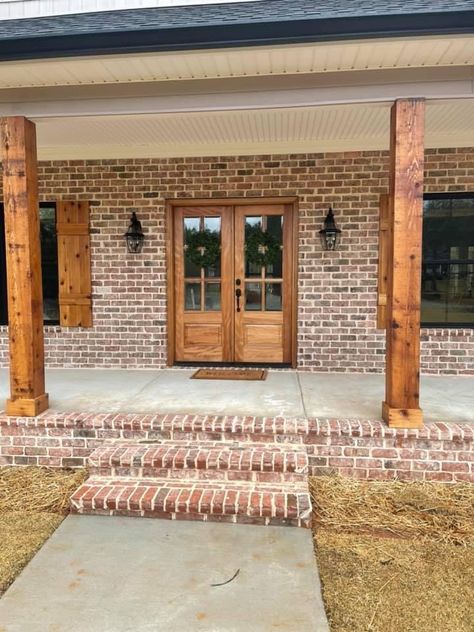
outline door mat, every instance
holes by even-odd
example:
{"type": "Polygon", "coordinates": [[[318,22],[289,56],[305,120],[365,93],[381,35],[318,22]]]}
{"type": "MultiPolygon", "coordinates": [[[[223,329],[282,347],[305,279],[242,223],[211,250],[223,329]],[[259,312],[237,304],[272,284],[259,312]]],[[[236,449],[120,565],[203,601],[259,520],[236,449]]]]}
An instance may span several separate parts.
{"type": "Polygon", "coordinates": [[[191,377],[191,379],[222,380],[233,380],[256,381],[265,380],[267,376],[267,371],[260,369],[198,369],[191,377]]]}

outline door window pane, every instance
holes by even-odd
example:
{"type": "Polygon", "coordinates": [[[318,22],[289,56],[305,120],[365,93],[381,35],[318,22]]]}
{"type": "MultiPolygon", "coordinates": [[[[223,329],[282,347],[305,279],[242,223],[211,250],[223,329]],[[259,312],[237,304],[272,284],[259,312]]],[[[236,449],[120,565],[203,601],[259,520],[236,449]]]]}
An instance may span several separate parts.
{"type": "Polygon", "coordinates": [[[279,215],[274,215],[272,216],[267,216],[267,232],[274,238],[275,242],[279,247],[279,251],[276,252],[276,257],[272,264],[266,265],[266,278],[283,278],[283,268],[282,264],[283,260],[283,216],[279,215]]]}
{"type": "Polygon", "coordinates": [[[189,237],[200,230],[200,217],[186,217],[184,220],[184,230],[185,272],[185,277],[192,278],[200,277],[201,270],[197,265],[190,260],[187,254],[189,246],[188,245],[189,237]]]}
{"type": "Polygon", "coordinates": [[[262,283],[247,283],[245,287],[245,311],[261,311],[262,307],[262,283]]]}
{"type": "Polygon", "coordinates": [[[205,287],[205,311],[220,311],[221,307],[221,283],[212,283],[206,282],[205,287]]]}
{"type": "MultiPolygon", "coordinates": [[[[214,235],[220,244],[221,218],[219,217],[204,217],[204,230],[210,234],[214,235]]],[[[205,277],[220,277],[221,271],[221,261],[220,250],[215,262],[212,266],[205,268],[205,277]]]]}
{"type": "Polygon", "coordinates": [[[258,277],[262,277],[262,267],[254,262],[250,261],[247,253],[247,249],[252,247],[253,236],[261,232],[263,228],[263,216],[247,216],[245,223],[245,275],[247,278],[258,277]]]}
{"type": "Polygon", "coordinates": [[[190,311],[201,311],[201,283],[195,283],[191,282],[189,283],[185,283],[185,310],[190,311]]]}
{"type": "Polygon", "coordinates": [[[265,311],[282,311],[282,283],[266,283],[265,298],[265,311]]]}
{"type": "Polygon", "coordinates": [[[421,318],[423,325],[474,325],[474,198],[470,197],[440,195],[424,200],[422,283],[421,318]]]}

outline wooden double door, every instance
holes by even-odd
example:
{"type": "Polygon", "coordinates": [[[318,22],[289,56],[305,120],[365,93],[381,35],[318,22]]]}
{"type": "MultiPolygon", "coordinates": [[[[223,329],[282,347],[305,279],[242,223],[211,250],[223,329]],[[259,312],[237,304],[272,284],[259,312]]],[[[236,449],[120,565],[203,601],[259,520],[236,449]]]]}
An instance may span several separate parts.
{"type": "Polygon", "coordinates": [[[296,221],[293,203],[249,203],[231,204],[222,202],[218,204],[188,204],[171,208],[174,227],[173,247],[174,283],[174,360],[180,362],[267,363],[292,363],[295,337],[294,320],[296,294],[295,283],[295,239],[296,221]]]}

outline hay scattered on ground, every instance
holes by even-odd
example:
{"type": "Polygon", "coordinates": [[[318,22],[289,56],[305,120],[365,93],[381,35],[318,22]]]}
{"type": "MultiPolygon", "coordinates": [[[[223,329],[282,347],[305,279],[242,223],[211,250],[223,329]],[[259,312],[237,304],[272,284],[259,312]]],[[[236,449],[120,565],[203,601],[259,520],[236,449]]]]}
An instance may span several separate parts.
{"type": "Polygon", "coordinates": [[[0,596],[8,586],[64,519],[69,505],[69,499],[73,492],[82,482],[86,475],[85,471],[66,471],[32,467],[24,468],[0,467],[0,596]]]}
{"type": "Polygon", "coordinates": [[[327,532],[321,532],[316,535],[317,554],[325,604],[332,632],[474,632],[474,547],[466,548],[445,543],[382,538],[376,538],[366,535],[345,535],[327,532]]]}
{"type": "Polygon", "coordinates": [[[422,537],[441,542],[463,544],[474,540],[474,486],[467,483],[457,484],[442,484],[423,482],[362,482],[338,476],[314,477],[309,481],[317,526],[345,533],[349,532],[358,533],[368,532],[390,535],[397,537],[422,537]]]}
{"type": "Polygon", "coordinates": [[[50,536],[63,520],[64,515],[42,512],[31,513],[27,512],[3,512],[0,516],[0,595],[10,584],[42,545],[50,536]]]}
{"type": "Polygon", "coordinates": [[[448,485],[437,483],[361,482],[337,476],[312,478],[310,484],[315,511],[314,540],[323,589],[323,594],[332,632],[399,632],[404,629],[419,632],[474,632],[474,487],[467,484],[448,485]]]}
{"type": "Polygon", "coordinates": [[[0,469],[0,513],[15,511],[38,512],[46,512],[66,514],[69,503],[69,499],[73,492],[82,482],[85,478],[85,471],[67,471],[33,467],[19,468],[7,467],[0,469]]]}

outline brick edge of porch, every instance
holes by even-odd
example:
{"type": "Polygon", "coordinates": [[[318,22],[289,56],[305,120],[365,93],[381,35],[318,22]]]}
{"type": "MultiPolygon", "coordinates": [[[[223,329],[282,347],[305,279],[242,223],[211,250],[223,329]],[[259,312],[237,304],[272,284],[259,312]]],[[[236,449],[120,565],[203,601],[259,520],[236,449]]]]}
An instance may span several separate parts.
{"type": "Polygon", "coordinates": [[[430,423],[419,429],[403,429],[389,428],[381,420],[332,419],[301,419],[257,417],[187,415],[135,414],[60,412],[49,410],[36,417],[10,417],[0,412],[0,465],[24,466],[29,465],[72,468],[85,467],[93,450],[110,440],[161,440],[234,441],[303,444],[308,454],[310,476],[335,473],[360,479],[385,480],[429,480],[447,482],[474,482],[474,424],[443,422],[430,423]]]}

